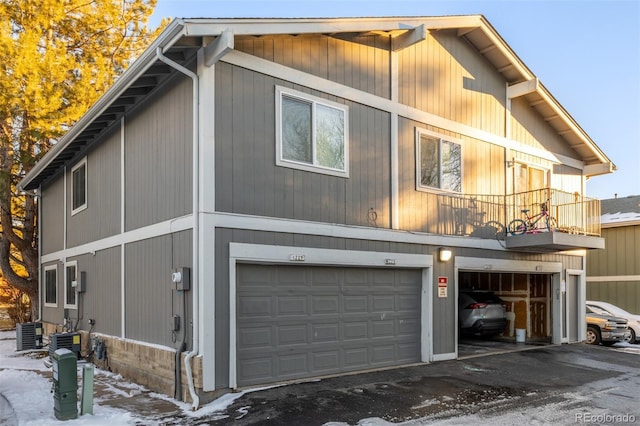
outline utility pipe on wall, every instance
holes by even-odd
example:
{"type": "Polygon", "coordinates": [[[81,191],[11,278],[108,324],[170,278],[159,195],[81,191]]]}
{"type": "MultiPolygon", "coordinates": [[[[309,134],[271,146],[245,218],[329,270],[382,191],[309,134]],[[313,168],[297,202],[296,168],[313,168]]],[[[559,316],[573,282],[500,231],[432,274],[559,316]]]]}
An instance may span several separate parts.
{"type": "Polygon", "coordinates": [[[192,185],[193,197],[192,263],[193,267],[192,281],[193,301],[193,313],[192,317],[193,329],[193,340],[192,349],[185,358],[185,370],[188,382],[190,395],[192,399],[192,410],[196,411],[199,407],[199,398],[195,389],[190,361],[194,356],[198,355],[199,349],[199,289],[200,281],[198,275],[199,268],[198,261],[199,255],[198,251],[199,243],[199,135],[199,80],[197,74],[179,64],[164,56],[161,46],[156,49],[156,57],[161,61],[192,79],[193,83],[193,154],[192,158],[193,164],[193,181],[192,185]]]}

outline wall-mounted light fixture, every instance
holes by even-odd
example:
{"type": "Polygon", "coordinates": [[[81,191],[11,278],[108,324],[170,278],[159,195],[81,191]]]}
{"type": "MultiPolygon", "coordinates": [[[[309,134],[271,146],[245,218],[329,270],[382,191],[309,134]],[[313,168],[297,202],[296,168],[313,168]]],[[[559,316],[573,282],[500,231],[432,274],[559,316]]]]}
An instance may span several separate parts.
{"type": "Polygon", "coordinates": [[[439,260],[442,262],[446,262],[450,260],[452,256],[452,250],[448,248],[442,247],[440,248],[439,249],[439,260]]]}

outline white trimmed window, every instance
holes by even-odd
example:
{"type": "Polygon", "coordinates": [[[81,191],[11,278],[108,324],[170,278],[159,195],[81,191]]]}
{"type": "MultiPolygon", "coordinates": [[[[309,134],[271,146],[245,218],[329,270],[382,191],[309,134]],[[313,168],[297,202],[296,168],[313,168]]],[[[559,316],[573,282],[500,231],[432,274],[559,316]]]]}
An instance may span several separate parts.
{"type": "Polygon", "coordinates": [[[44,305],[48,307],[57,307],[57,296],[58,292],[57,287],[57,265],[52,265],[44,267],[44,292],[45,294],[44,305]]]}
{"type": "Polygon", "coordinates": [[[417,129],[416,134],[416,174],[417,180],[416,185],[417,189],[435,189],[453,192],[462,192],[462,153],[461,144],[452,140],[421,129],[417,129]]]}
{"type": "Polygon", "coordinates": [[[77,261],[65,263],[65,281],[64,292],[65,296],[64,303],[64,308],[77,308],[77,294],[76,290],[78,282],[77,271],[77,261]]]}
{"type": "Polygon", "coordinates": [[[71,192],[72,214],[73,215],[87,208],[87,159],[86,157],[73,167],[71,171],[71,192]]]}
{"type": "Polygon", "coordinates": [[[348,149],[348,106],[283,87],[276,87],[276,165],[344,177],[349,177],[348,166],[349,162],[348,149]]]}

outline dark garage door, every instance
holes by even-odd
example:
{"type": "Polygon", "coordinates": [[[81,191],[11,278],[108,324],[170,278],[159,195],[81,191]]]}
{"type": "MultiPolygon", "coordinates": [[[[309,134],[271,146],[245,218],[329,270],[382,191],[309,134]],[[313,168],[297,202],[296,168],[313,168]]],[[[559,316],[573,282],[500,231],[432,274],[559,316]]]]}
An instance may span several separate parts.
{"type": "Polygon", "coordinates": [[[320,267],[312,266],[237,265],[237,381],[239,386],[260,384],[419,362],[420,358],[420,312],[421,270],[320,267]]]}

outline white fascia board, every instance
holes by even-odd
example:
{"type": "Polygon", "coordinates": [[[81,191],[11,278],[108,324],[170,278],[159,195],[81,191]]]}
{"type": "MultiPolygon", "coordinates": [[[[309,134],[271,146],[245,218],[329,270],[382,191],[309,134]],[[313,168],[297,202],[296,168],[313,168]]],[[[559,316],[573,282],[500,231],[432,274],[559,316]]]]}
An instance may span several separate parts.
{"type": "Polygon", "coordinates": [[[317,248],[236,243],[231,242],[229,246],[229,257],[238,260],[252,262],[263,262],[281,264],[293,264],[318,265],[372,267],[401,268],[424,268],[433,266],[433,255],[386,252],[379,252],[335,249],[321,249],[317,248]]]}
{"type": "Polygon", "coordinates": [[[19,188],[24,188],[50,164],[65,148],[101,114],[123,93],[128,89],[131,84],[156,62],[156,50],[159,46],[163,48],[174,43],[183,33],[183,24],[181,20],[174,20],[152,43],[142,54],[89,109],[71,128],[26,175],[18,184],[19,188]]]}
{"type": "Polygon", "coordinates": [[[186,30],[186,35],[193,36],[215,36],[228,29],[232,30],[236,35],[272,35],[295,34],[332,34],[352,32],[391,31],[402,31],[411,30],[422,25],[429,29],[444,29],[471,28],[484,26],[480,15],[469,15],[467,16],[420,17],[364,18],[299,18],[285,19],[216,19],[196,18],[183,20],[186,30]]]}
{"type": "Polygon", "coordinates": [[[579,126],[564,108],[559,104],[542,83],[539,84],[537,92],[543,99],[565,123],[570,128],[572,132],[578,136],[584,145],[588,147],[601,162],[606,165],[610,165],[615,169],[614,165],[587,134],[579,126]]]}

